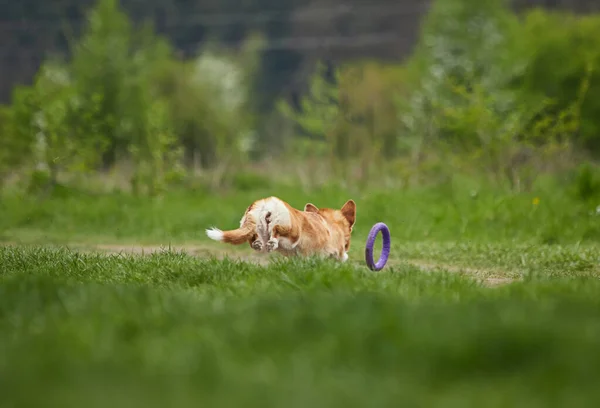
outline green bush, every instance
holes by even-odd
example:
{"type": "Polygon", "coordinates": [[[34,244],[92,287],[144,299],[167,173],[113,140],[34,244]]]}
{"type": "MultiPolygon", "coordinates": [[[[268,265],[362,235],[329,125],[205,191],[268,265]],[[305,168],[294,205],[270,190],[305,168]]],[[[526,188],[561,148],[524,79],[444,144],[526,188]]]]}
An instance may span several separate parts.
{"type": "Polygon", "coordinates": [[[19,143],[13,143],[9,154],[28,162],[35,167],[48,173],[48,181],[50,185],[56,185],[60,171],[66,171],[78,174],[91,170],[98,164],[105,141],[91,117],[101,102],[98,98],[87,99],[85,108],[68,68],[62,64],[53,62],[46,62],[41,67],[31,87],[23,87],[15,89],[11,111],[11,124],[9,128],[9,137],[19,143]]]}
{"type": "Polygon", "coordinates": [[[256,65],[255,38],[251,38],[241,54],[231,55],[207,51],[191,61],[183,62],[176,59],[170,45],[155,34],[149,25],[135,30],[128,18],[120,9],[116,0],[102,0],[88,13],[88,25],[80,39],[72,44],[72,59],[68,64],[46,63],[37,75],[34,85],[16,89],[10,110],[2,113],[0,145],[7,147],[0,158],[0,169],[15,166],[17,157],[25,158],[31,150],[29,165],[48,168],[49,179],[55,185],[60,172],[79,172],[84,169],[98,169],[101,163],[106,169],[124,161],[132,164],[131,186],[135,192],[155,193],[183,177],[182,158],[184,148],[188,157],[201,156],[203,168],[219,164],[222,175],[216,182],[223,180],[227,171],[244,160],[253,147],[253,122],[248,91],[256,65]]]}
{"type": "Polygon", "coordinates": [[[90,10],[87,17],[88,23],[82,37],[72,45],[73,57],[71,63],[74,78],[77,84],[83,103],[96,99],[101,101],[99,109],[92,114],[92,120],[97,123],[100,131],[107,139],[108,145],[103,155],[103,164],[108,167],[127,151],[127,146],[134,137],[133,133],[137,131],[131,117],[140,116],[147,106],[139,106],[144,100],[136,99],[136,93],[140,88],[135,86],[147,76],[140,72],[140,68],[147,70],[153,68],[143,65],[154,61],[146,61],[146,53],[135,41],[135,33],[127,17],[120,9],[117,0],[99,0],[95,7],[90,10]]]}
{"type": "Polygon", "coordinates": [[[255,39],[251,38],[238,55],[215,51],[208,49],[192,60],[184,62],[174,61],[161,72],[157,82],[161,94],[168,102],[178,140],[185,149],[186,161],[187,165],[203,168],[225,167],[224,172],[233,165],[243,163],[256,147],[255,126],[254,117],[251,112],[250,84],[255,71],[254,59],[256,54],[253,48],[255,39]]]}
{"type": "Polygon", "coordinates": [[[414,54],[407,63],[411,87],[408,96],[397,99],[402,125],[400,133],[401,144],[413,146],[421,158],[425,145],[430,152],[432,146],[458,168],[463,169],[472,165],[477,169],[484,169],[498,180],[508,181],[513,188],[521,189],[524,179],[528,185],[543,168],[549,167],[543,162],[562,160],[565,152],[572,150],[574,142],[591,137],[585,136],[594,123],[600,124],[600,118],[589,105],[594,93],[594,72],[590,71],[590,57],[598,55],[597,36],[591,28],[593,24],[588,22],[564,37],[558,19],[540,11],[530,13],[523,23],[510,10],[504,0],[487,0],[476,4],[462,0],[440,0],[435,2],[424,22],[420,39],[414,54]],[[577,50],[571,55],[566,44],[574,40],[575,32],[582,37],[577,50]],[[557,93],[556,87],[566,88],[557,93]],[[570,60],[563,64],[559,60],[570,60]]]}
{"type": "Polygon", "coordinates": [[[290,143],[295,155],[300,151],[299,156],[307,156],[328,158],[329,164],[337,178],[344,180],[352,173],[357,174],[357,182],[366,183],[372,179],[374,169],[381,165],[382,158],[392,158],[397,151],[396,135],[398,123],[396,110],[393,102],[394,96],[399,90],[398,78],[403,78],[402,67],[380,63],[360,62],[346,64],[336,68],[329,79],[323,64],[319,64],[310,82],[309,92],[302,98],[298,111],[283,100],[278,104],[279,112],[297,127],[305,140],[290,143]]]}
{"type": "Polygon", "coordinates": [[[409,65],[418,69],[420,86],[429,93],[447,94],[446,80],[451,79],[455,84],[467,86],[475,82],[487,90],[503,89],[524,67],[524,57],[520,40],[516,35],[519,25],[517,16],[513,14],[507,6],[507,0],[484,0],[476,2],[464,0],[435,0],[423,21],[419,39],[409,65]]]}
{"type": "Polygon", "coordinates": [[[164,187],[168,180],[180,180],[183,175],[182,159],[186,158],[188,166],[219,167],[215,181],[219,185],[229,170],[241,162],[252,148],[254,134],[248,91],[255,66],[255,38],[251,38],[239,55],[229,55],[206,50],[190,61],[179,61],[168,43],[154,33],[150,26],[134,31],[127,17],[117,6],[115,0],[101,0],[90,14],[89,29],[74,50],[73,67],[81,89],[85,95],[101,94],[104,102],[97,118],[110,142],[105,158],[106,166],[125,159],[131,159],[135,167],[131,186],[137,191],[155,191],[164,187]]]}
{"type": "Polygon", "coordinates": [[[14,132],[14,110],[8,106],[0,106],[0,186],[2,186],[4,180],[10,171],[23,165],[29,158],[33,144],[32,141],[32,134],[23,135],[23,137],[15,137],[14,132]]]}
{"type": "Polygon", "coordinates": [[[455,91],[463,88],[467,93],[494,94],[492,105],[481,106],[481,113],[497,114],[511,110],[515,103],[515,94],[506,88],[520,72],[523,67],[522,56],[514,35],[518,21],[506,6],[504,0],[487,0],[475,3],[462,0],[438,0],[433,3],[430,11],[424,19],[418,43],[415,52],[407,62],[412,87],[407,98],[399,98],[397,101],[404,132],[399,137],[424,139],[427,144],[441,140],[465,147],[479,143],[470,122],[456,128],[456,122],[448,127],[443,117],[445,109],[465,103],[464,93],[455,91]]]}
{"type": "MultiPolygon", "coordinates": [[[[597,156],[600,151],[600,73],[600,16],[581,17],[537,10],[528,12],[522,20],[508,8],[506,0],[435,0],[423,23],[416,50],[404,65],[362,61],[343,64],[330,73],[318,66],[298,111],[281,102],[279,112],[268,115],[276,134],[293,164],[305,160],[299,171],[310,185],[330,170],[336,179],[350,178],[359,187],[371,182],[386,170],[393,170],[392,182],[406,185],[435,175],[438,182],[445,182],[455,171],[484,172],[517,190],[529,188],[533,179],[554,165],[554,172],[582,150],[597,156]],[[283,136],[281,122],[300,131],[283,136]]],[[[185,173],[208,170],[209,185],[216,188],[226,183],[237,183],[235,174],[249,159],[275,153],[274,142],[267,146],[257,130],[269,120],[255,116],[254,76],[258,67],[257,38],[251,36],[240,52],[215,51],[212,45],[192,60],[180,61],[168,42],[156,34],[150,25],[135,28],[116,0],[100,0],[88,15],[88,24],[80,39],[72,41],[72,59],[64,63],[46,61],[32,86],[16,88],[11,107],[0,110],[0,178],[17,166],[49,173],[40,179],[56,184],[59,173],[81,174],[88,170],[112,169],[118,164],[132,164],[129,181],[135,192],[155,193],[181,180],[190,185],[185,173]]]]}
{"type": "Polygon", "coordinates": [[[153,192],[162,186],[176,167],[178,151],[166,100],[160,98],[154,83],[157,67],[171,58],[171,50],[167,43],[156,37],[149,28],[133,31],[127,18],[119,9],[115,0],[101,0],[89,14],[89,26],[80,41],[74,44],[72,61],[68,64],[51,61],[44,62],[35,78],[33,85],[20,87],[15,90],[10,110],[5,115],[9,120],[2,132],[11,166],[27,161],[33,171],[31,186],[40,186],[40,180],[47,179],[49,185],[57,185],[59,174],[78,175],[88,171],[98,169],[101,163],[112,164],[119,154],[133,162],[132,186],[137,191],[153,192]],[[47,177],[40,174],[44,171],[48,173],[47,177]]]}
{"type": "Polygon", "coordinates": [[[563,12],[549,12],[535,9],[527,14],[521,27],[519,36],[528,56],[528,62],[526,68],[514,82],[512,87],[533,99],[544,97],[551,98],[555,103],[546,113],[553,114],[567,107],[576,100],[580,100],[581,126],[574,139],[577,144],[596,156],[600,158],[600,15],[578,16],[563,12]],[[585,94],[581,95],[581,83],[586,82],[585,94]]]}
{"type": "Polygon", "coordinates": [[[154,193],[165,187],[166,181],[173,178],[173,171],[177,172],[181,154],[175,132],[175,126],[168,107],[168,100],[162,97],[156,83],[165,67],[172,63],[173,53],[169,44],[163,39],[156,36],[149,25],[134,31],[128,18],[119,8],[116,0],[101,0],[89,15],[89,25],[81,40],[75,45],[72,64],[79,91],[83,100],[90,101],[96,97],[103,102],[92,117],[102,134],[107,137],[109,144],[104,156],[104,165],[113,165],[117,160],[130,159],[133,165],[131,184],[135,192],[154,193]]]}
{"type": "Polygon", "coordinates": [[[590,201],[600,199],[600,168],[588,162],[586,162],[578,166],[574,175],[572,184],[575,197],[583,201],[590,201]]]}

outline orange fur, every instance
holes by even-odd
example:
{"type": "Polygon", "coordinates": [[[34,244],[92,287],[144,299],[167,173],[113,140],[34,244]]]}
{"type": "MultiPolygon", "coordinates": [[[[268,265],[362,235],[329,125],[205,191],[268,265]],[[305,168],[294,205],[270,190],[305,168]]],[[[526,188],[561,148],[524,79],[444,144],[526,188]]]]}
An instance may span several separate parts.
{"type": "Polygon", "coordinates": [[[348,200],[341,209],[319,208],[310,203],[305,204],[304,211],[297,210],[284,201],[276,197],[271,197],[258,200],[248,207],[240,222],[240,227],[234,230],[224,231],[214,228],[206,231],[207,235],[212,239],[230,244],[237,245],[248,242],[252,248],[260,252],[269,252],[276,251],[287,256],[304,256],[319,255],[333,257],[342,261],[346,260],[350,245],[352,229],[356,219],[356,206],[353,200],[348,200]]]}

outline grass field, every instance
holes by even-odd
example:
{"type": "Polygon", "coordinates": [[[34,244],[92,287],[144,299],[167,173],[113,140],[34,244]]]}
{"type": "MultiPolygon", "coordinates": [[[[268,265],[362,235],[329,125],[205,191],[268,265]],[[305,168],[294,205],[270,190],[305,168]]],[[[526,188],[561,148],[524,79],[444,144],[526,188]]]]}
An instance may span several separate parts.
{"type": "Polygon", "coordinates": [[[145,199],[117,194],[90,195],[67,190],[43,201],[29,197],[4,197],[0,202],[0,334],[0,406],[93,406],[354,407],[377,406],[501,407],[596,406],[600,400],[600,218],[594,202],[579,201],[567,191],[541,188],[530,194],[509,194],[462,185],[405,191],[370,191],[358,194],[331,188],[306,194],[291,186],[215,195],[204,192],[172,193],[160,199],[145,199]],[[203,233],[205,227],[234,228],[247,205],[257,197],[275,194],[301,208],[308,200],[319,206],[340,206],[349,198],[355,198],[359,212],[349,262],[342,265],[332,261],[268,259],[256,256],[248,246],[233,249],[208,242],[203,233]],[[362,259],[367,230],[377,221],[385,221],[392,231],[393,249],[389,265],[379,273],[369,272],[362,259]]]}

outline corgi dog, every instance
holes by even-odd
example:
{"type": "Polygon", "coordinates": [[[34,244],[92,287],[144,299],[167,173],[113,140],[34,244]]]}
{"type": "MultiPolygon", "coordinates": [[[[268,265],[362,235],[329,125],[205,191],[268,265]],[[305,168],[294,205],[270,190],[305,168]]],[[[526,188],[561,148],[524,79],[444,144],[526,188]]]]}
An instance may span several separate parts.
{"type": "Polygon", "coordinates": [[[251,248],[259,252],[271,252],[276,251],[286,256],[319,256],[332,257],[344,263],[348,258],[352,230],[356,219],[356,203],[352,200],[348,200],[340,209],[318,208],[310,202],[306,204],[303,211],[294,208],[284,201],[276,197],[270,197],[255,201],[247,209],[240,222],[240,228],[232,230],[223,231],[217,228],[206,229],[207,236],[213,240],[235,245],[239,245],[248,242],[251,248]]]}

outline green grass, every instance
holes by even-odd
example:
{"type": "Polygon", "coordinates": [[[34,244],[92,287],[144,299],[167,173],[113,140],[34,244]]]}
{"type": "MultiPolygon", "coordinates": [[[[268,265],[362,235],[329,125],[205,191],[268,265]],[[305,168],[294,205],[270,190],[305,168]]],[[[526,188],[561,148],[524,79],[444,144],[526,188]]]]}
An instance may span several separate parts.
{"type": "Polygon", "coordinates": [[[309,201],[321,207],[341,207],[347,199],[352,198],[357,202],[357,222],[354,237],[362,241],[374,223],[382,221],[389,225],[396,243],[409,243],[417,241],[453,242],[458,241],[558,244],[600,241],[600,216],[595,209],[600,203],[578,201],[564,191],[549,187],[527,194],[510,194],[487,189],[481,185],[459,184],[427,189],[349,192],[333,187],[307,193],[293,186],[218,194],[203,191],[174,193],[158,198],[146,198],[120,194],[95,195],[77,191],[71,191],[45,199],[11,196],[0,199],[0,239],[27,242],[43,242],[90,241],[154,243],[164,244],[206,240],[203,229],[215,225],[224,229],[236,227],[247,206],[256,199],[276,194],[298,209],[309,201]],[[532,203],[536,196],[540,201],[537,206],[532,203]]]}
{"type": "Polygon", "coordinates": [[[0,289],[0,372],[3,406],[107,406],[243,406],[254,407],[287,406],[395,406],[400,403],[416,406],[529,406],[568,405],[599,402],[600,356],[597,340],[600,335],[600,281],[587,277],[563,281],[536,279],[490,290],[463,276],[452,273],[424,273],[408,266],[393,267],[378,275],[351,263],[344,265],[314,260],[299,262],[280,260],[266,267],[228,260],[200,259],[168,250],[148,256],[87,254],[55,249],[7,247],[0,249],[0,262],[3,266],[0,289]]]}
{"type": "Polygon", "coordinates": [[[515,279],[550,278],[554,279],[580,277],[593,277],[600,278],[600,247],[593,243],[563,245],[503,243],[481,243],[463,242],[455,243],[422,242],[410,244],[392,246],[394,259],[411,261],[420,264],[442,267],[446,266],[455,271],[465,270],[470,274],[475,272],[482,277],[503,277],[515,279]]]}
{"type": "Polygon", "coordinates": [[[460,407],[500,407],[595,406],[600,400],[600,244],[600,219],[593,202],[579,201],[564,191],[548,188],[520,195],[497,192],[467,185],[404,191],[369,191],[356,195],[333,188],[306,194],[295,188],[262,189],[219,195],[204,193],[173,193],[156,200],[113,194],[96,196],[73,191],[43,199],[9,196],[0,200],[0,270],[0,407],[34,406],[57,407],[103,406],[336,407],[395,406],[460,407]],[[203,234],[206,227],[233,228],[250,201],[274,193],[299,208],[309,201],[321,206],[339,206],[352,197],[359,206],[350,262],[274,259],[264,266],[242,259],[253,253],[248,246],[233,248],[209,243],[203,234]],[[379,273],[369,272],[362,259],[367,230],[377,221],[385,221],[392,230],[393,250],[389,265],[379,273]],[[95,244],[174,246],[188,252],[166,249],[147,255],[88,252],[95,244]],[[495,278],[511,283],[489,288],[495,278]]]}

